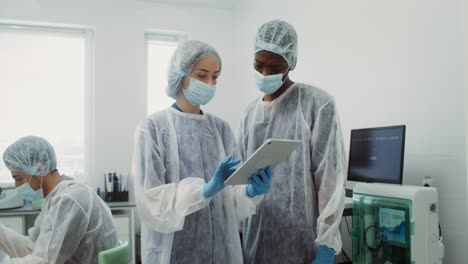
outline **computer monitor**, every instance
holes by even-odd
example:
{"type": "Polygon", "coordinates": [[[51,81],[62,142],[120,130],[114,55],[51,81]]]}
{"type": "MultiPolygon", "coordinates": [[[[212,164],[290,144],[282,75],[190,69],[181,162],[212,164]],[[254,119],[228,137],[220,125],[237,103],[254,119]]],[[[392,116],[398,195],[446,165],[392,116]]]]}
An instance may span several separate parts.
{"type": "MultiPolygon", "coordinates": [[[[370,183],[372,182],[398,184],[402,184],[404,157],[405,135],[405,125],[399,125],[399,126],[379,127],[374,128],[356,129],[351,130],[350,150],[349,155],[348,173],[347,180],[353,182],[365,182],[370,183]]],[[[348,189],[352,184],[347,184],[348,189]]]]}

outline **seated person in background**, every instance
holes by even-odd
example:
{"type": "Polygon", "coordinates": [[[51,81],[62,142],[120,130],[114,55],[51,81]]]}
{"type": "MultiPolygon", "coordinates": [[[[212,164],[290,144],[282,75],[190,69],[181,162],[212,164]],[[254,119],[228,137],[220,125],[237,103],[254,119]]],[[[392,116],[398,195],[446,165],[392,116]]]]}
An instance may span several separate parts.
{"type": "Polygon", "coordinates": [[[118,245],[117,231],[109,208],[91,188],[72,180],[67,180],[60,175],[56,167],[56,158],[54,150],[50,143],[39,137],[28,136],[18,140],[8,147],[3,155],[4,162],[14,178],[17,191],[27,200],[43,200],[42,210],[35,221],[34,227],[28,230],[28,236],[24,236],[0,224],[0,250],[9,255],[10,259],[2,261],[2,263],[26,263],[30,264],[49,263],[98,263],[98,253],[118,245]]]}

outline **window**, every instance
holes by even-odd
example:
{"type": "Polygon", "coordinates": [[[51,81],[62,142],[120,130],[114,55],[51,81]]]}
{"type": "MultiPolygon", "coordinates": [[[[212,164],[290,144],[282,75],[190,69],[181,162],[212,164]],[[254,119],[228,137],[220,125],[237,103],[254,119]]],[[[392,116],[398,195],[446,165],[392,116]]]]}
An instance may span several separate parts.
{"type": "Polygon", "coordinates": [[[185,34],[174,33],[146,33],[145,36],[146,49],[147,81],[147,114],[151,114],[155,112],[160,111],[170,106],[174,101],[171,97],[166,96],[167,74],[170,60],[179,43],[180,43],[188,38],[185,34]]]}
{"type": "MultiPolygon", "coordinates": [[[[90,131],[91,117],[90,91],[91,87],[90,64],[92,31],[83,29],[74,29],[6,24],[0,24],[0,122],[1,126],[0,137],[0,156],[9,145],[21,137],[29,135],[37,135],[45,138],[53,145],[56,152],[59,172],[73,177],[77,173],[90,175],[91,169],[91,144],[90,131]]],[[[13,182],[10,173],[4,164],[2,159],[0,167],[0,182],[13,182]]]]}

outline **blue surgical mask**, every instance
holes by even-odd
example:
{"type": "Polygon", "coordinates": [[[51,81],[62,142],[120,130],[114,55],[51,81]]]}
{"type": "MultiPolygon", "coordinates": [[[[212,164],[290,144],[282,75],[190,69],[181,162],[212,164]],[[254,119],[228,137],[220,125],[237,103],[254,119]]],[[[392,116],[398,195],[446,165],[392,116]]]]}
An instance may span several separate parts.
{"type": "Polygon", "coordinates": [[[39,189],[37,190],[35,190],[31,187],[30,182],[32,178],[31,176],[29,183],[25,183],[15,189],[17,190],[15,191],[19,192],[23,199],[31,201],[40,200],[44,199],[43,191],[42,186],[42,178],[41,181],[41,185],[39,189]]]}
{"type": "Polygon", "coordinates": [[[185,96],[190,103],[194,106],[204,105],[211,101],[215,94],[216,90],[216,86],[210,85],[196,79],[192,78],[190,78],[190,83],[187,89],[182,89],[185,96]]]}
{"type": "Polygon", "coordinates": [[[272,75],[265,76],[260,73],[256,70],[254,69],[257,88],[262,92],[266,94],[273,94],[284,84],[285,80],[283,80],[284,77],[286,73],[289,69],[284,73],[283,73],[272,75]]]}

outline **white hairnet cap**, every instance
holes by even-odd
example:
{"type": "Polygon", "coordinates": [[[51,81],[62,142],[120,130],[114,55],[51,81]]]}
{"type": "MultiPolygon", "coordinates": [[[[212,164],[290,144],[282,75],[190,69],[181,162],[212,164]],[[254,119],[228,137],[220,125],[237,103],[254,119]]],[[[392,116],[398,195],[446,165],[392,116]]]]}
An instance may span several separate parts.
{"type": "Polygon", "coordinates": [[[213,56],[217,58],[219,62],[220,72],[221,70],[221,59],[217,51],[210,45],[200,41],[194,40],[188,40],[179,45],[172,57],[170,63],[168,73],[168,84],[166,90],[166,94],[170,97],[176,99],[177,96],[182,86],[182,79],[190,73],[195,65],[202,59],[209,56],[213,56]]]}
{"type": "Polygon", "coordinates": [[[3,155],[3,159],[6,166],[10,171],[15,171],[22,172],[30,176],[44,176],[56,169],[57,164],[55,152],[51,144],[43,138],[34,136],[28,136],[19,139],[9,146],[5,151],[3,155]]]}
{"type": "Polygon", "coordinates": [[[294,70],[297,62],[298,48],[298,39],[297,34],[294,28],[288,23],[284,21],[280,20],[273,20],[264,24],[258,29],[255,40],[255,53],[263,50],[271,52],[277,54],[281,56],[285,59],[289,66],[290,70],[294,70]]]}

